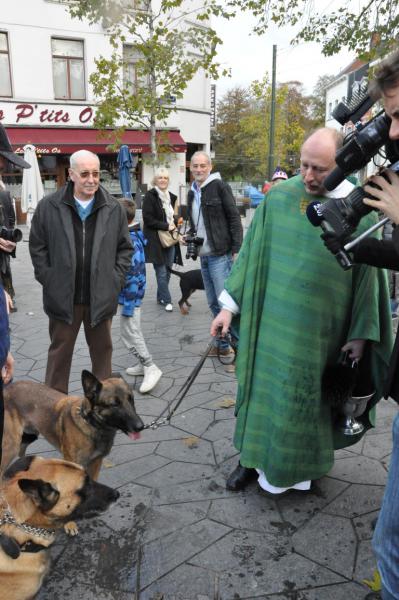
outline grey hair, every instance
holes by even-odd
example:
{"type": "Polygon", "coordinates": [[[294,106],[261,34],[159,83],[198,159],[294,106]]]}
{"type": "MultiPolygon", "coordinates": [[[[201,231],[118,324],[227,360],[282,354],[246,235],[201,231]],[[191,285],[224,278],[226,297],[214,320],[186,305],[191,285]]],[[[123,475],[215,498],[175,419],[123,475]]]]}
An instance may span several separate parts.
{"type": "Polygon", "coordinates": [[[155,170],[154,175],[152,179],[152,185],[155,185],[156,183],[156,178],[160,176],[166,176],[170,180],[169,172],[167,168],[163,166],[160,166],[155,170]]]}
{"type": "Polygon", "coordinates": [[[73,153],[70,157],[70,168],[75,170],[80,159],[86,158],[93,158],[97,159],[97,160],[100,165],[100,161],[98,156],[92,152],[84,149],[83,149],[73,153]]]}
{"type": "Polygon", "coordinates": [[[190,162],[192,164],[194,160],[195,159],[199,156],[203,156],[206,157],[208,164],[212,165],[211,164],[211,158],[205,151],[199,150],[200,151],[196,151],[192,156],[190,162]]]}

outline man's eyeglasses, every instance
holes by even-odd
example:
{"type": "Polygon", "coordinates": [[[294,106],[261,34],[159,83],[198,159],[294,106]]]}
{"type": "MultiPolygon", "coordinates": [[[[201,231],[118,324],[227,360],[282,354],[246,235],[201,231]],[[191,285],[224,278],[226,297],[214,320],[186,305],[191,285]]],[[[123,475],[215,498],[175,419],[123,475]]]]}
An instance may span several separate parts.
{"type": "Polygon", "coordinates": [[[98,171],[83,171],[78,173],[76,174],[78,174],[80,178],[86,179],[90,177],[91,176],[96,179],[100,177],[100,172],[98,171]]]}

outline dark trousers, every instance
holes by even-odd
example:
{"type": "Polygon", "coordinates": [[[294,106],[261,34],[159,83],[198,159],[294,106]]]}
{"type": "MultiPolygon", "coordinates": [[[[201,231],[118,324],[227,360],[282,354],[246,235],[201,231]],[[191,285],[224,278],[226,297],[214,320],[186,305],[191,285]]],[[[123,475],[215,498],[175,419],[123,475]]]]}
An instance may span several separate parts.
{"type": "Polygon", "coordinates": [[[45,384],[64,393],[68,393],[68,387],[73,351],[78,333],[83,322],[86,341],[88,345],[92,364],[92,373],[101,380],[111,376],[112,347],[111,328],[112,319],[105,320],[94,327],[90,327],[90,307],[86,305],[75,305],[72,324],[50,318],[49,323],[50,344],[48,355],[45,384]]]}

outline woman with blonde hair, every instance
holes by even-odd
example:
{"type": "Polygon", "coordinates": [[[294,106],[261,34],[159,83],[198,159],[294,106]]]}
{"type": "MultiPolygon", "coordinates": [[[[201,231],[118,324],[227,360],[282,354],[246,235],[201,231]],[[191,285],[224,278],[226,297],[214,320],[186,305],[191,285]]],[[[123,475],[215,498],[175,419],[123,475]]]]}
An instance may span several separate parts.
{"type": "Polygon", "coordinates": [[[176,228],[178,218],[175,209],[178,196],[169,191],[169,171],[164,167],[158,167],[155,172],[152,183],[154,187],[146,192],[143,202],[142,213],[144,234],[148,242],[145,248],[146,262],[153,263],[157,281],[157,301],[169,312],[173,310],[172,301],[169,288],[170,273],[167,269],[175,263],[183,265],[179,244],[166,248],[162,247],[157,230],[171,231],[176,228]]]}

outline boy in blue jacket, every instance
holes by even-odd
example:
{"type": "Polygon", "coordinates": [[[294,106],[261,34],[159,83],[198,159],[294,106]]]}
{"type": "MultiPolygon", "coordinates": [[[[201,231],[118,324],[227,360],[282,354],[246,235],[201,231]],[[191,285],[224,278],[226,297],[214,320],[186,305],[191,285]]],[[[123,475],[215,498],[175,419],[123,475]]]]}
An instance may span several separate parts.
{"type": "Polygon", "coordinates": [[[126,369],[127,374],[132,376],[145,375],[139,390],[142,394],[153,390],[163,373],[154,363],[146,345],[141,328],[141,303],[144,296],[146,284],[146,275],[144,247],[147,243],[141,230],[139,222],[134,222],[136,206],[133,200],[121,199],[121,203],[126,213],[133,249],[133,253],[131,265],[127,273],[125,286],[119,296],[118,302],[122,306],[120,316],[120,333],[122,341],[139,361],[135,366],[126,369]]]}

